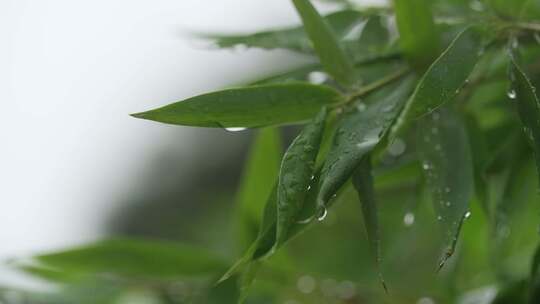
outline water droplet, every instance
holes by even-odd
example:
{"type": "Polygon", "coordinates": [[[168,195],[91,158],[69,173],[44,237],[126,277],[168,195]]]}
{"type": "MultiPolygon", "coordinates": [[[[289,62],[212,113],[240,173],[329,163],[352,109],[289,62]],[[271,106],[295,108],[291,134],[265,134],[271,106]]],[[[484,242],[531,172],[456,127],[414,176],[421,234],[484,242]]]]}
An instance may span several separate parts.
{"type": "Polygon", "coordinates": [[[328,213],[327,209],[324,206],[319,212],[318,217],[317,215],[317,220],[320,221],[322,221],[327,217],[328,213]]]}
{"type": "Polygon", "coordinates": [[[414,224],[415,220],[415,215],[411,212],[407,212],[404,216],[403,221],[405,226],[409,227],[410,226],[414,224]]]}
{"type": "Polygon", "coordinates": [[[469,219],[471,215],[471,212],[469,211],[465,213],[464,218],[465,219],[469,219]]]}
{"type": "Polygon", "coordinates": [[[248,128],[238,127],[228,127],[230,128],[225,128],[226,131],[231,132],[238,132],[246,130],[248,128]]]}
{"type": "Polygon", "coordinates": [[[510,89],[509,91],[508,89],[507,96],[511,99],[515,99],[517,96],[516,91],[514,89],[510,89]]]}
{"type": "Polygon", "coordinates": [[[437,216],[437,220],[440,221],[443,219],[442,216],[437,216]]]}
{"type": "Polygon", "coordinates": [[[402,155],[406,150],[406,144],[403,140],[399,139],[396,139],[390,146],[388,150],[388,153],[392,156],[396,157],[402,155]]]}
{"type": "Polygon", "coordinates": [[[428,162],[424,162],[422,165],[422,168],[425,170],[429,170],[430,168],[430,164],[428,162]]]}
{"type": "Polygon", "coordinates": [[[313,84],[321,84],[325,83],[328,79],[328,74],[318,71],[314,71],[308,74],[308,81],[313,84]]]}
{"type": "Polygon", "coordinates": [[[445,205],[448,207],[452,206],[451,205],[451,202],[449,201],[447,201],[445,205]]]}
{"type": "Polygon", "coordinates": [[[297,282],[297,287],[300,292],[307,294],[311,293],[315,290],[316,286],[316,281],[313,277],[306,275],[301,277],[300,277],[297,282]]]}
{"type": "Polygon", "coordinates": [[[366,110],[367,108],[366,104],[362,102],[359,102],[356,107],[358,108],[356,109],[360,112],[362,112],[366,110]]]}
{"type": "Polygon", "coordinates": [[[446,186],[445,191],[446,193],[450,193],[451,192],[451,188],[447,187],[446,186]]]}
{"type": "Polygon", "coordinates": [[[338,285],[337,290],[337,294],[340,299],[347,300],[352,299],[356,294],[356,287],[354,283],[350,281],[343,281],[338,285]]]}

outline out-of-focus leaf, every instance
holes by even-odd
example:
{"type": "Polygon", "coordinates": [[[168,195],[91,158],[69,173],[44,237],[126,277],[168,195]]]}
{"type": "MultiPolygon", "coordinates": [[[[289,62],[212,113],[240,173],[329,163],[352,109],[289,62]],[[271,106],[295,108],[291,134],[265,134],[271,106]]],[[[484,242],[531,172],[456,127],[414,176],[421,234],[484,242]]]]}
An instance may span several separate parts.
{"type": "Polygon", "coordinates": [[[139,118],[177,125],[222,128],[251,128],[299,122],[307,120],[316,115],[322,106],[342,101],[343,97],[337,92],[329,87],[300,83],[289,83],[285,84],[276,84],[224,90],[201,95],[146,112],[131,115],[139,118]]]}
{"type": "Polygon", "coordinates": [[[483,46],[482,39],[479,35],[476,27],[469,27],[458,35],[452,43],[446,50],[431,66],[420,81],[393,129],[393,137],[409,124],[413,120],[430,113],[439,107],[455,98],[473,70],[483,51],[483,46]]]}
{"type": "Polygon", "coordinates": [[[380,227],[379,227],[377,202],[375,197],[374,182],[372,174],[371,159],[369,155],[365,155],[362,159],[359,165],[354,172],[352,180],[354,187],[357,191],[362,208],[364,223],[371,248],[379,273],[380,280],[386,290],[386,286],[382,274],[380,271],[380,264],[382,259],[380,241],[380,227]]]}
{"type": "Polygon", "coordinates": [[[540,247],[538,247],[533,258],[531,265],[531,269],[529,281],[529,304],[540,303],[540,247]]]}
{"type": "Polygon", "coordinates": [[[421,67],[429,65],[433,59],[437,56],[439,49],[439,35],[436,29],[431,10],[431,0],[394,0],[394,6],[400,38],[400,43],[403,50],[415,66],[421,67]]]}
{"type": "Polygon", "coordinates": [[[257,235],[266,201],[278,176],[281,159],[282,150],[281,137],[277,128],[265,128],[258,132],[253,143],[246,162],[244,171],[238,194],[239,220],[240,227],[241,245],[242,250],[245,250],[249,244],[253,242],[257,235]]]}
{"type": "MultiPolygon", "coordinates": [[[[520,281],[512,282],[507,283],[507,285],[502,287],[497,294],[497,295],[492,304],[527,304],[527,283],[524,279],[520,281]]],[[[532,302],[529,304],[536,303],[537,302],[532,302]]]]}
{"type": "MultiPolygon", "coordinates": [[[[314,53],[313,46],[304,29],[302,26],[261,32],[248,35],[208,35],[207,37],[215,40],[218,47],[225,48],[232,47],[238,45],[268,49],[282,48],[304,53],[314,53]]],[[[345,10],[334,13],[328,15],[323,18],[332,29],[338,38],[342,38],[357,24],[365,19],[361,12],[350,10],[345,10]]]]}
{"type": "Polygon", "coordinates": [[[309,0],[292,0],[301,18],[305,30],[313,45],[314,49],[326,71],[336,79],[340,83],[347,86],[355,84],[354,73],[354,67],[350,60],[346,55],[332,29],[324,19],[318,13],[309,0]]]}
{"type": "Polygon", "coordinates": [[[300,134],[292,143],[285,154],[282,162],[279,176],[277,204],[278,211],[277,216],[277,227],[276,246],[282,245],[287,239],[289,231],[304,203],[307,192],[314,175],[315,165],[323,134],[327,115],[327,111],[324,107],[311,124],[306,125],[300,134]]]}
{"type": "Polygon", "coordinates": [[[239,281],[238,276],[234,276],[229,279],[222,282],[214,286],[209,290],[207,295],[204,304],[237,304],[240,298],[239,281]]]}
{"type": "Polygon", "coordinates": [[[374,93],[367,98],[366,103],[370,105],[365,110],[361,109],[345,114],[337,130],[333,140],[333,146],[329,152],[321,173],[320,189],[317,200],[318,207],[322,212],[329,201],[350,177],[364,156],[372,150],[379,143],[402,108],[414,85],[414,77],[408,77],[400,82],[374,93]]]}
{"type": "Polygon", "coordinates": [[[512,87],[509,93],[509,97],[516,100],[517,109],[523,125],[525,132],[533,147],[537,165],[537,169],[540,174],[540,102],[536,94],[536,89],[527,76],[519,66],[512,55],[511,62],[511,81],[512,87]]]}
{"type": "Polygon", "coordinates": [[[533,0],[514,0],[510,1],[504,0],[487,0],[486,2],[499,14],[503,16],[513,18],[526,20],[533,19],[538,19],[540,16],[540,2],[533,0]]]}
{"type": "Polygon", "coordinates": [[[223,260],[204,250],[181,244],[171,242],[152,240],[124,239],[113,239],[98,242],[93,244],[60,252],[36,256],[35,259],[46,267],[69,272],[95,274],[105,273],[133,277],[168,279],[190,276],[214,274],[224,270],[226,265],[223,260]]]}
{"type": "Polygon", "coordinates": [[[418,144],[422,159],[422,163],[428,187],[431,191],[435,212],[444,232],[445,252],[440,264],[441,268],[448,258],[453,254],[463,220],[467,217],[470,201],[474,192],[474,186],[473,165],[468,136],[464,123],[458,115],[449,108],[443,108],[423,119],[419,125],[419,133],[418,144]]]}

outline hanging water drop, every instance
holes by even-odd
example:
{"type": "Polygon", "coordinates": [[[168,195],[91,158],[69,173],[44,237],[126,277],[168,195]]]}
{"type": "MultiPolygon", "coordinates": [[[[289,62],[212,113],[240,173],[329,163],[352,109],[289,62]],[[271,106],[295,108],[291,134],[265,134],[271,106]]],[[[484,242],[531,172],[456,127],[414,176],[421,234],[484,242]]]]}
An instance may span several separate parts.
{"type": "Polygon", "coordinates": [[[356,107],[358,108],[356,109],[360,112],[361,112],[365,111],[367,107],[365,103],[361,102],[359,102],[356,107]]]}
{"type": "Polygon", "coordinates": [[[430,167],[429,163],[425,162],[424,162],[422,166],[423,169],[425,170],[429,170],[430,168],[430,167]]]}
{"type": "Polygon", "coordinates": [[[326,73],[318,71],[314,71],[314,72],[309,73],[308,77],[308,81],[313,84],[321,84],[325,83],[328,79],[328,75],[326,73]]]}
{"type": "Polygon", "coordinates": [[[469,219],[471,215],[471,212],[469,211],[465,213],[464,218],[465,219],[469,219]]]}
{"type": "Polygon", "coordinates": [[[517,94],[515,90],[514,89],[510,89],[509,91],[508,89],[507,96],[511,99],[515,99],[517,96],[517,94]]]}
{"type": "Polygon", "coordinates": [[[318,221],[322,221],[327,217],[328,213],[327,209],[324,206],[319,212],[317,219],[318,221]]]}

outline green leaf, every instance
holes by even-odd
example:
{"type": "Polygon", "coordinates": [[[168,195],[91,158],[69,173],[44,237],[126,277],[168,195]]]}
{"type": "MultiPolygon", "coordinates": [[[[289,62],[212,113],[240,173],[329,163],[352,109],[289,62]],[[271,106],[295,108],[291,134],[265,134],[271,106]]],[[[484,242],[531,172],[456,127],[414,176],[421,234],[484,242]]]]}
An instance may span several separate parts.
{"type": "Polygon", "coordinates": [[[152,240],[124,239],[111,239],[81,247],[54,253],[36,256],[36,261],[42,263],[45,267],[49,267],[67,272],[92,274],[111,273],[132,278],[147,278],[170,279],[188,276],[215,274],[223,270],[226,266],[223,261],[207,251],[189,246],[171,242],[152,240]]]}
{"type": "Polygon", "coordinates": [[[353,185],[357,192],[361,203],[364,221],[365,226],[372,253],[376,261],[376,265],[379,272],[379,277],[386,291],[386,286],[381,272],[380,271],[380,264],[382,259],[380,241],[380,231],[378,217],[377,204],[375,196],[374,181],[372,173],[371,160],[371,156],[367,155],[361,159],[361,161],[358,167],[353,174],[353,185]]]}
{"type": "MultiPolygon", "coordinates": [[[[266,49],[275,49],[277,48],[288,49],[299,52],[310,54],[314,52],[313,45],[307,35],[303,27],[297,27],[266,31],[247,35],[206,35],[206,38],[215,39],[217,46],[223,48],[232,47],[238,45],[244,45],[250,47],[256,47],[266,49]]],[[[365,20],[361,12],[350,10],[346,10],[333,13],[328,15],[323,18],[332,29],[337,37],[341,39],[356,25],[365,20]]]]}
{"type": "Polygon", "coordinates": [[[537,165],[537,169],[540,175],[540,102],[536,94],[536,89],[527,76],[517,63],[513,55],[511,61],[511,66],[510,70],[511,74],[511,89],[509,93],[509,97],[516,100],[516,105],[526,134],[533,147],[537,165]]]}
{"type": "Polygon", "coordinates": [[[432,198],[437,218],[443,230],[446,249],[440,264],[440,268],[453,253],[463,221],[467,216],[469,211],[469,204],[474,192],[474,186],[473,165],[468,136],[464,123],[456,113],[447,108],[442,108],[420,122],[418,144],[419,150],[422,160],[422,166],[432,198]]]}
{"type": "Polygon", "coordinates": [[[483,51],[483,43],[476,27],[469,27],[460,33],[450,45],[431,66],[420,81],[410,99],[407,103],[404,110],[392,131],[392,139],[403,129],[407,126],[409,122],[432,112],[444,104],[454,99],[458,94],[460,90],[466,83],[468,78],[472,72],[483,51]]]}
{"type": "Polygon", "coordinates": [[[252,144],[245,166],[241,183],[239,188],[237,201],[238,205],[241,245],[242,251],[255,240],[257,235],[266,201],[272,189],[272,185],[278,177],[282,151],[281,138],[278,128],[266,128],[258,131],[252,144]]]}
{"type": "Polygon", "coordinates": [[[392,85],[369,96],[365,103],[370,105],[364,110],[358,109],[344,115],[333,140],[333,145],[324,164],[321,175],[320,190],[318,197],[318,208],[322,212],[331,198],[351,176],[353,172],[358,166],[364,156],[372,150],[379,143],[402,108],[414,85],[414,77],[408,77],[399,83],[392,85]]]}
{"type": "Polygon", "coordinates": [[[436,29],[431,10],[431,0],[394,0],[394,10],[396,15],[396,19],[400,36],[400,43],[402,49],[406,55],[415,66],[421,67],[429,65],[433,59],[437,56],[439,49],[439,35],[436,29]]]}
{"type": "Polygon", "coordinates": [[[336,79],[340,83],[347,86],[353,85],[355,81],[354,76],[354,67],[344,51],[340,46],[337,38],[332,29],[324,19],[318,13],[309,0],[292,0],[302,20],[306,32],[311,41],[316,52],[320,60],[326,71],[336,79]]]}
{"type": "Polygon", "coordinates": [[[310,185],[314,175],[315,165],[325,127],[327,111],[325,107],[310,124],[306,125],[300,134],[292,143],[285,154],[281,166],[279,177],[277,202],[277,227],[276,246],[280,246],[287,240],[290,228],[294,223],[303,205],[310,185]]]}
{"type": "Polygon", "coordinates": [[[289,83],[285,84],[276,84],[224,90],[201,95],[146,112],[131,115],[139,118],[177,125],[220,128],[250,128],[292,123],[304,121],[316,115],[322,106],[342,101],[342,96],[337,92],[329,87],[300,83],[289,83]]]}
{"type": "Polygon", "coordinates": [[[529,281],[529,304],[540,303],[540,247],[538,247],[535,252],[531,265],[531,269],[529,281]]]}
{"type": "Polygon", "coordinates": [[[506,0],[487,0],[486,2],[500,15],[509,18],[526,20],[537,19],[540,17],[540,2],[533,0],[514,0],[510,1],[506,0]]]}

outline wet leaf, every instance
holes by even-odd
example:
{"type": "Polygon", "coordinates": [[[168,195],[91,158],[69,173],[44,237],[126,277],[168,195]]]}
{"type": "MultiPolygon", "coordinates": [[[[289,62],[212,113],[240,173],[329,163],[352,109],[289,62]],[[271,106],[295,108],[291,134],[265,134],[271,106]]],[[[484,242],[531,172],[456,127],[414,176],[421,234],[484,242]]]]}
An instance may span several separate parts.
{"type": "Polygon", "coordinates": [[[287,240],[290,228],[294,223],[303,205],[310,185],[314,175],[315,165],[323,134],[327,115],[327,111],[325,107],[310,124],[306,125],[300,134],[291,144],[284,156],[280,171],[278,187],[277,206],[278,210],[277,217],[278,218],[277,229],[276,246],[279,246],[287,240]]]}
{"type": "Polygon", "coordinates": [[[267,199],[274,183],[278,176],[282,152],[281,137],[277,128],[266,128],[258,131],[252,144],[245,166],[241,183],[239,188],[237,201],[238,205],[239,226],[240,241],[242,250],[245,250],[256,238],[267,199]]]}
{"type": "MultiPolygon", "coordinates": [[[[250,47],[256,47],[266,49],[274,49],[278,48],[287,49],[299,52],[311,54],[314,53],[313,46],[306,32],[302,26],[294,27],[265,31],[247,35],[206,35],[206,38],[215,39],[217,46],[223,48],[233,47],[239,45],[244,45],[250,47]]],[[[338,39],[345,37],[352,27],[362,22],[365,19],[361,12],[350,10],[344,10],[324,16],[323,18],[333,31],[338,39]]]]}
{"type": "Polygon", "coordinates": [[[408,77],[400,82],[377,92],[367,98],[366,102],[369,106],[364,110],[355,110],[344,115],[334,137],[332,147],[323,166],[318,197],[318,203],[319,209],[323,210],[329,201],[351,176],[365,155],[371,151],[381,140],[402,108],[414,85],[414,77],[408,77]]]}
{"type": "Polygon", "coordinates": [[[400,41],[401,47],[406,55],[407,55],[414,65],[421,67],[429,65],[433,59],[437,56],[439,49],[439,35],[436,29],[431,10],[431,0],[393,0],[396,19],[400,36],[400,41]]]}
{"type": "Polygon", "coordinates": [[[482,39],[475,27],[469,27],[460,33],[446,50],[431,66],[417,85],[415,91],[406,105],[404,110],[392,131],[394,137],[412,121],[432,112],[439,107],[455,98],[458,94],[460,89],[465,85],[469,76],[473,70],[482,53],[483,47],[482,39]]]}
{"type": "Polygon", "coordinates": [[[509,92],[509,97],[516,100],[516,104],[526,135],[533,147],[537,165],[537,169],[540,174],[540,102],[536,94],[536,89],[527,76],[519,66],[512,55],[511,62],[511,84],[512,86],[509,92]]]}
{"type": "Polygon", "coordinates": [[[352,63],[340,45],[338,39],[330,26],[318,13],[309,0],[292,0],[301,18],[305,30],[313,45],[314,49],[326,71],[336,79],[340,83],[347,86],[353,85],[355,81],[354,76],[354,68],[352,63]]]}
{"type": "Polygon", "coordinates": [[[301,122],[311,118],[317,114],[322,106],[341,101],[343,97],[337,92],[329,87],[300,83],[288,83],[286,84],[276,84],[224,90],[197,96],[153,110],[141,113],[133,114],[134,117],[165,123],[177,125],[222,128],[250,128],[301,122]]]}
{"type": "Polygon", "coordinates": [[[98,274],[105,273],[138,278],[148,278],[171,279],[188,276],[205,275],[218,273],[226,267],[225,262],[205,250],[173,242],[151,240],[129,239],[113,239],[99,242],[85,246],[55,253],[36,256],[35,260],[47,267],[64,271],[76,273],[98,274]]]}
{"type": "Polygon", "coordinates": [[[448,258],[453,254],[463,220],[469,215],[469,204],[474,192],[474,184],[473,165],[468,136],[464,123],[456,113],[448,108],[442,108],[421,120],[419,125],[418,144],[427,185],[430,190],[437,218],[443,230],[446,249],[440,265],[442,267],[448,258]]]}
{"type": "Polygon", "coordinates": [[[354,172],[352,180],[354,187],[357,191],[362,208],[364,223],[366,230],[372,253],[375,259],[380,279],[385,289],[386,287],[384,280],[380,271],[380,264],[382,259],[380,241],[380,230],[378,216],[377,204],[375,196],[374,181],[372,173],[371,160],[370,156],[366,155],[361,161],[358,167],[354,172]]]}

